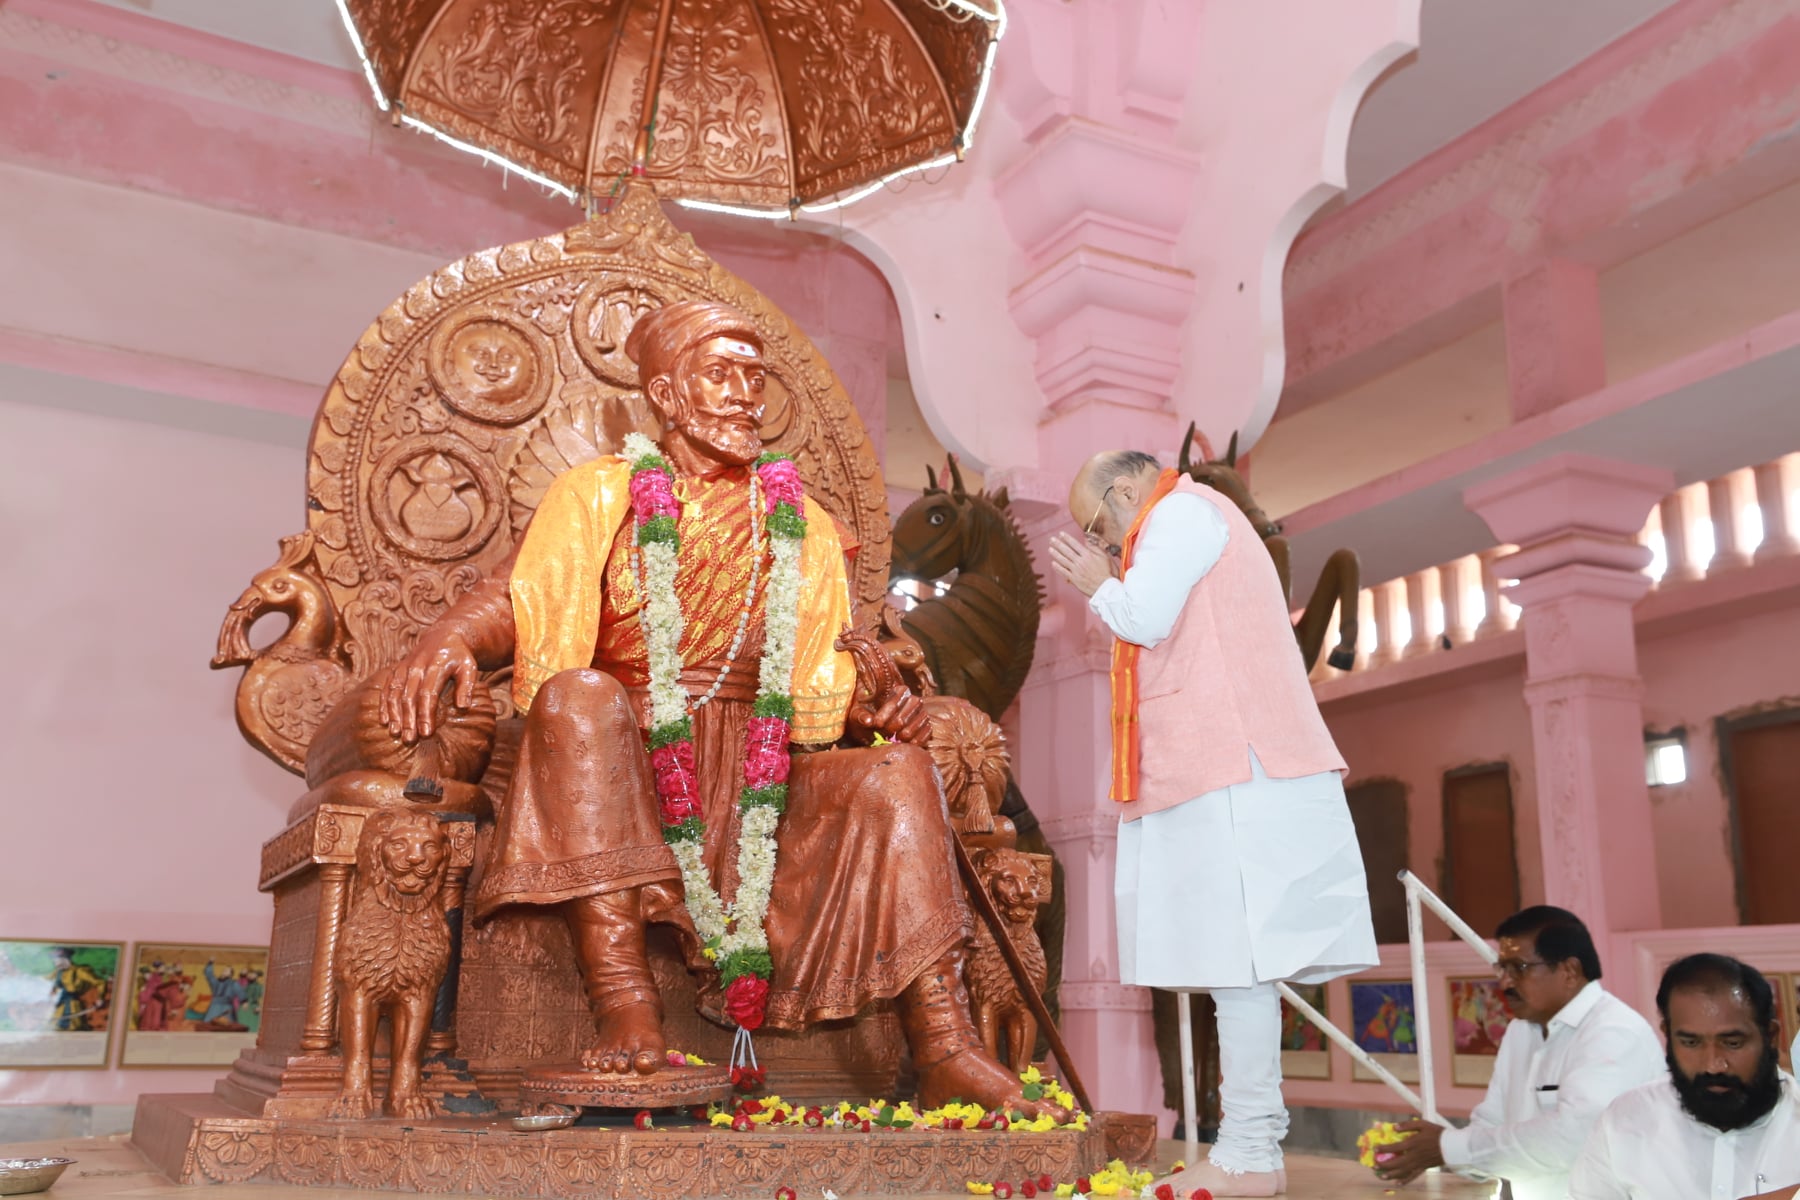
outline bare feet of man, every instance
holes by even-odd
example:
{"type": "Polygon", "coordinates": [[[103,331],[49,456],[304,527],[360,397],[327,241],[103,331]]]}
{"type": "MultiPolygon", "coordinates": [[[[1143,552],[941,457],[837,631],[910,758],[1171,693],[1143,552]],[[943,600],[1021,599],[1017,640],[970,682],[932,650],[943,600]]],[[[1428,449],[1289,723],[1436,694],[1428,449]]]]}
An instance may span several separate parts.
{"type": "Polygon", "coordinates": [[[1178,1200],[1183,1200],[1196,1190],[1205,1188],[1215,1197],[1271,1197],[1285,1192],[1285,1172],[1246,1172],[1238,1174],[1227,1172],[1208,1161],[1202,1161],[1172,1174],[1156,1180],[1144,1192],[1153,1195],[1159,1186],[1168,1183],[1178,1200]]]}

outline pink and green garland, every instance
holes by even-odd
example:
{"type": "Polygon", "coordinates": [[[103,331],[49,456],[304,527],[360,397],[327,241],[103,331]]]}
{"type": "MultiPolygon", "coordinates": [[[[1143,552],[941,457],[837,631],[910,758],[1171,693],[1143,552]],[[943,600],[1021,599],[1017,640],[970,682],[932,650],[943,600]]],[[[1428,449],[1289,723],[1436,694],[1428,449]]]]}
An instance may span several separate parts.
{"type": "Polygon", "coordinates": [[[786,804],[793,708],[791,693],[798,622],[801,547],[806,531],[802,485],[795,464],[785,455],[766,453],[756,461],[750,487],[753,566],[729,659],[735,656],[750,618],[766,534],[770,559],[759,683],[745,741],[737,894],[728,910],[714,887],[704,863],[705,822],[699,797],[691,711],[713,699],[720,682],[692,705],[681,683],[683,617],[675,587],[680,564],[679,503],[674,496],[672,468],[649,439],[635,434],[625,440],[625,455],[631,462],[630,496],[636,527],[635,554],[650,678],[651,716],[650,751],[664,837],[680,865],[689,913],[708,957],[716,963],[726,990],[725,1015],[739,1027],[746,1074],[758,1075],[746,1040],[763,1023],[772,968],[764,925],[774,877],[777,827],[786,804]]]}

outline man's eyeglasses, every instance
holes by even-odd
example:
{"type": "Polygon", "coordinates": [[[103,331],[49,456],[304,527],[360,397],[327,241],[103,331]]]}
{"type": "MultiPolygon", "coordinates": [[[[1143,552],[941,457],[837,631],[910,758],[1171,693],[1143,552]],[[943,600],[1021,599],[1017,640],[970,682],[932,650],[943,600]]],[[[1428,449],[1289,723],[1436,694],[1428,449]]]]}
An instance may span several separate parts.
{"type": "Polygon", "coordinates": [[[1103,511],[1106,500],[1116,485],[1109,485],[1103,492],[1092,517],[1083,530],[1084,538],[1091,540],[1094,535],[1094,528],[1103,511]]]}
{"type": "Polygon", "coordinates": [[[1539,966],[1548,967],[1552,965],[1545,960],[1503,960],[1495,963],[1494,967],[1495,975],[1502,978],[1521,979],[1529,972],[1531,968],[1539,966]]]}

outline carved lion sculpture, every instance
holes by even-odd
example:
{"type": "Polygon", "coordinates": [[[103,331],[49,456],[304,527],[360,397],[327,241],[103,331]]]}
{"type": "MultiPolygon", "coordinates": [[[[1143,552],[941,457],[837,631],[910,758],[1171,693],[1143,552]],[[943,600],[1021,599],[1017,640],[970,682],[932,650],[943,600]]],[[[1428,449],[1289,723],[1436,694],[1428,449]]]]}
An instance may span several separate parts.
{"type": "MultiPolygon", "coordinates": [[[[975,1022],[990,1055],[1021,1073],[1030,1066],[1038,1032],[1037,1021],[1024,1000],[990,928],[978,921],[968,962],[969,989],[975,1022]]],[[[976,870],[992,898],[1025,965],[1033,986],[1041,993],[1048,977],[1044,949],[1032,925],[1038,908],[1045,899],[1045,871],[1039,868],[1040,857],[1004,847],[978,849],[971,857],[976,870]]]]}
{"type": "Polygon", "coordinates": [[[363,1118],[373,1111],[371,1054],[378,1018],[385,1009],[391,1023],[390,1084],[385,1110],[389,1116],[423,1119],[438,1115],[438,1105],[421,1091],[422,1049],[438,988],[450,960],[451,939],[441,897],[450,855],[449,839],[434,814],[386,809],[368,816],[357,846],[357,873],[339,947],[337,983],[344,1064],[342,1089],[330,1112],[334,1117],[363,1118]]]}
{"type": "Polygon", "coordinates": [[[957,697],[933,696],[923,702],[932,724],[928,747],[942,781],[953,826],[971,849],[987,845],[1012,846],[1017,836],[1012,821],[998,815],[1005,796],[1009,757],[1000,727],[970,702],[957,697]]]}

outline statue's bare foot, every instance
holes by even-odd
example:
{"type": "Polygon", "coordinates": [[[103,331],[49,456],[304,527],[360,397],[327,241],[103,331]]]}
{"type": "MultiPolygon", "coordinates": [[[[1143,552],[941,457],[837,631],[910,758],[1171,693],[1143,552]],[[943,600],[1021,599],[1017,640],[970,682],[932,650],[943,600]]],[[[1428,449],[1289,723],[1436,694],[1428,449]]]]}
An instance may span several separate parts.
{"type": "Polygon", "coordinates": [[[441,1115],[438,1104],[428,1096],[416,1091],[401,1093],[390,1093],[386,1106],[386,1111],[389,1116],[415,1120],[427,1120],[441,1115]]]}
{"type": "Polygon", "coordinates": [[[1033,1118],[1047,1114],[1061,1122],[1071,1115],[1059,1107],[1043,1101],[1029,1101],[1024,1098],[1020,1079],[977,1046],[960,1051],[921,1073],[921,1102],[927,1108],[937,1108],[953,1099],[978,1104],[986,1109],[1017,1113],[1033,1118]]]}
{"type": "Polygon", "coordinates": [[[605,1073],[650,1075],[666,1063],[667,1047],[659,1014],[652,1004],[630,1002],[596,1018],[596,1038],[592,1045],[581,1053],[580,1062],[585,1069],[605,1073]]]}
{"type": "Polygon", "coordinates": [[[366,1089],[345,1090],[333,1101],[328,1115],[334,1119],[363,1119],[368,1117],[376,1110],[372,1094],[366,1089]]]}

